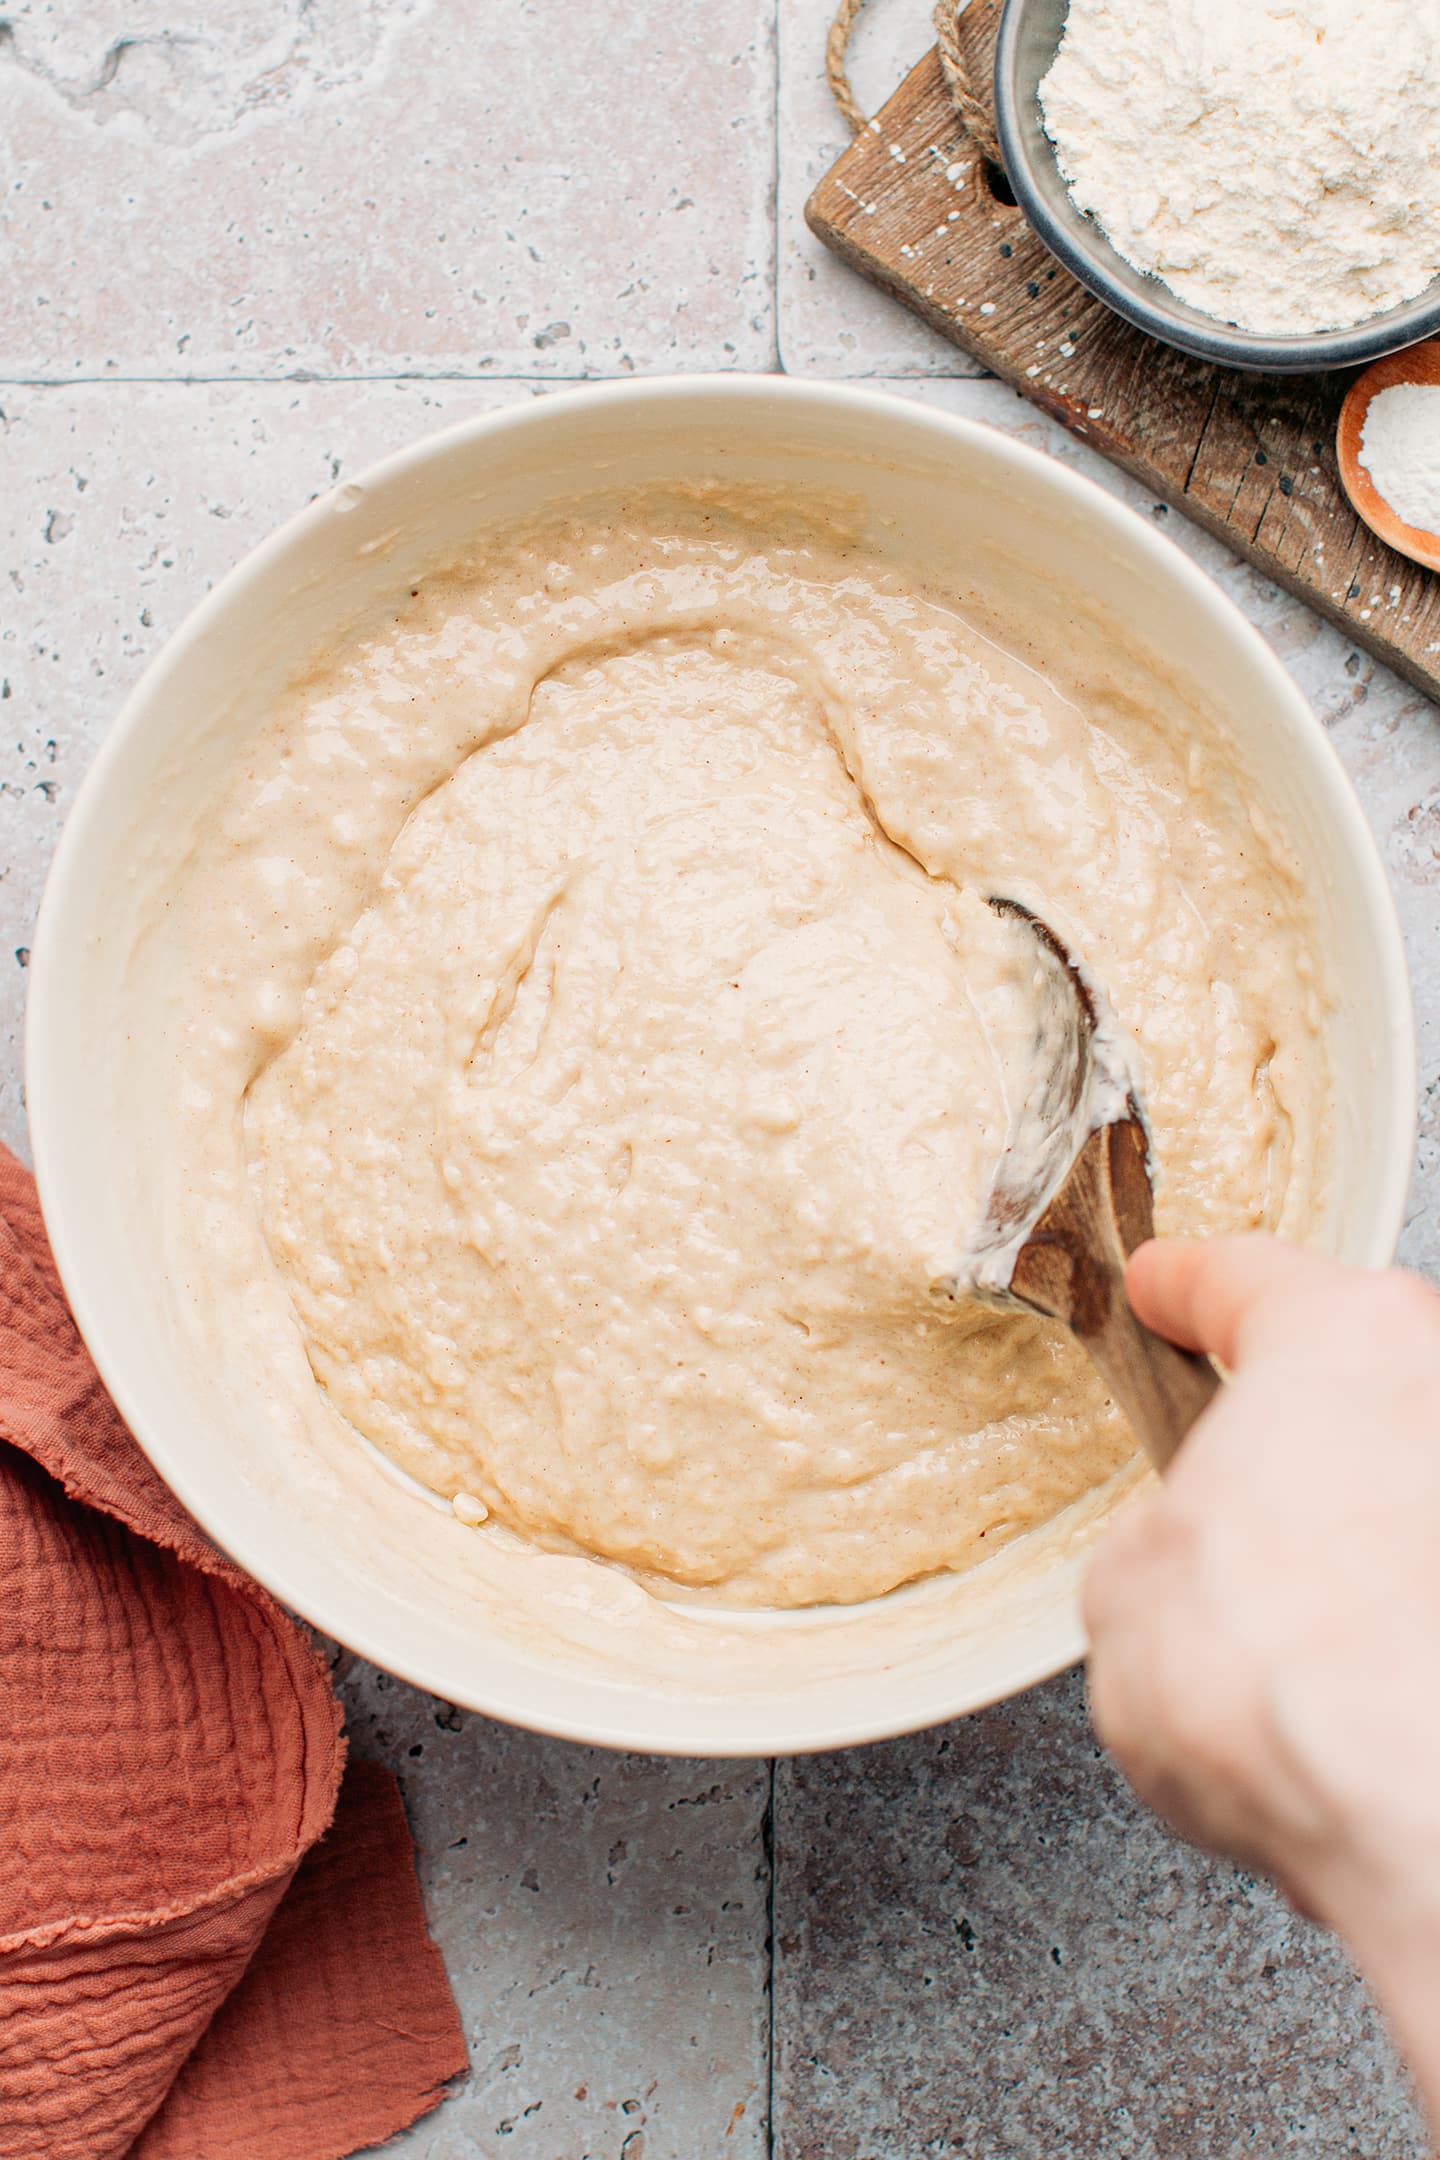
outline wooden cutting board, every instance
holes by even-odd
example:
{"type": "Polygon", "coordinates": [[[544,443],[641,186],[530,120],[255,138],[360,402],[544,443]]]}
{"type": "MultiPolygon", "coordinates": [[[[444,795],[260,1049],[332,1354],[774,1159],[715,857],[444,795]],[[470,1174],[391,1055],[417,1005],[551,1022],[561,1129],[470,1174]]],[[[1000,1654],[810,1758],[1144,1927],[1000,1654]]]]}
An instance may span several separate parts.
{"type": "MultiPolygon", "coordinates": [[[[823,242],[1036,404],[1320,612],[1431,697],[1440,698],[1440,579],[1387,548],[1353,513],[1339,481],[1334,444],[1339,409],[1355,371],[1284,378],[1244,375],[1184,356],[1128,326],[1084,290],[1051,256],[963,132],[932,50],[822,180],[807,205],[807,220],[823,242]]],[[[966,12],[974,81],[987,80],[1000,0],[974,0],[966,12]]]]}

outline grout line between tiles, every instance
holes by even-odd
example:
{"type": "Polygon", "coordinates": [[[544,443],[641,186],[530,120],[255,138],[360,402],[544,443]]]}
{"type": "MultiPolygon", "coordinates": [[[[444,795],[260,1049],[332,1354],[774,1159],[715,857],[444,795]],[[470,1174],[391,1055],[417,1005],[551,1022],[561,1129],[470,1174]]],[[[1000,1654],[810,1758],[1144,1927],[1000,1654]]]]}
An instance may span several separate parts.
{"type": "Polygon", "coordinates": [[[781,288],[782,266],[781,203],[782,158],[781,135],[782,1],[775,0],[772,12],[772,176],[770,213],[772,313],[772,359],[775,373],[786,373],[781,336],[781,288]]]}
{"type": "Polygon", "coordinates": [[[771,1757],[769,1764],[769,1784],[762,1832],[768,1867],[766,1918],[766,2053],[765,2160],[774,2160],[778,2149],[775,2116],[776,2080],[776,1966],[777,1854],[776,1819],[777,1761],[771,1757]]]}
{"type": "MultiPolygon", "coordinates": [[[[777,1762],[772,1756],[768,1769],[768,1786],[763,1835],[767,1865],[765,2005],[766,2025],[766,2072],[764,2126],[764,2150],[767,2160],[775,2160],[777,2149],[775,2109],[776,2087],[776,1908],[777,1860],[776,1813],[777,1762]]],[[[776,374],[786,374],[781,337],[782,236],[781,231],[781,88],[783,21],[783,0],[774,0],[772,11],[772,167],[770,228],[771,232],[772,363],[776,374]]]]}
{"type": "MultiPolygon", "coordinates": [[[[682,375],[721,374],[752,377],[765,371],[751,368],[680,368],[665,370],[567,375],[439,373],[401,370],[347,374],[320,374],[310,371],[275,374],[158,375],[114,373],[60,376],[0,375],[0,390],[91,387],[111,385],[174,388],[221,386],[307,387],[399,383],[527,386],[542,389],[560,389],[623,381],[642,381],[661,374],[682,375]]],[[[977,375],[889,368],[857,371],[847,374],[802,375],[796,379],[835,382],[943,382],[992,380],[988,373],[977,375]]],[[[773,372],[792,374],[776,346],[773,372]]]]}
{"type": "MultiPolygon", "coordinates": [[[[115,384],[166,387],[260,384],[277,387],[378,382],[521,384],[555,388],[576,386],[589,382],[643,380],[644,372],[622,370],[567,376],[520,373],[485,373],[397,369],[328,374],[306,369],[285,372],[192,374],[154,374],[111,371],[96,375],[0,375],[0,387],[63,388],[115,384]]],[[[740,374],[753,371],[733,369],[675,370],[696,373],[720,372],[740,374]]]]}

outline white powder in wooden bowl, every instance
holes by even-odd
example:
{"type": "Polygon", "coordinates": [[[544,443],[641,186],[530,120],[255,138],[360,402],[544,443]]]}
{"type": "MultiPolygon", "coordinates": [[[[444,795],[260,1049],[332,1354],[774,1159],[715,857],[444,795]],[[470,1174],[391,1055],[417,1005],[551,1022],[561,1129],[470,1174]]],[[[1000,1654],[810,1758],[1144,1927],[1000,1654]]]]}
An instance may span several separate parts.
{"type": "Polygon", "coordinates": [[[1421,294],[1440,273],[1440,0],[1071,0],[1065,34],[1039,92],[1044,122],[1076,205],[1093,216],[1124,259],[1163,280],[1184,301],[1216,319],[1272,337],[1353,326],[1421,294]]]}
{"type": "Polygon", "coordinates": [[[1361,436],[1358,461],[1369,471],[1374,487],[1401,519],[1419,531],[1440,536],[1440,386],[1401,382],[1379,392],[1369,403],[1361,436]]]}

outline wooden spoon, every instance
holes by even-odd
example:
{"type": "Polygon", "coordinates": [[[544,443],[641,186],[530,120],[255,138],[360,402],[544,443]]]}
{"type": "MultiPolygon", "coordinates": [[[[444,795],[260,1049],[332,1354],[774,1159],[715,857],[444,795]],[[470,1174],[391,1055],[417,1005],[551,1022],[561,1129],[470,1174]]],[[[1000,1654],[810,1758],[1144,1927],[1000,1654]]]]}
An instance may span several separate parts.
{"type": "Polygon", "coordinates": [[[1359,458],[1369,405],[1378,393],[1401,384],[1440,385],[1440,340],[1422,342],[1373,364],[1353,383],[1342,405],[1337,428],[1337,457],[1341,479],[1353,508],[1380,539],[1398,552],[1432,570],[1440,570],[1440,536],[1407,524],[1377,490],[1368,469],[1359,458]]]}
{"type": "Polygon", "coordinates": [[[990,904],[1017,922],[1033,944],[1036,962],[1037,1022],[1035,1075],[990,1194],[981,1229],[960,1269],[936,1289],[951,1297],[976,1296],[1009,1308],[1019,1306],[1061,1321],[1086,1349],[1157,1467],[1164,1469],[1221,1384],[1215,1365],[1156,1336],[1137,1319],[1126,1296],[1123,1273],[1128,1256],[1154,1233],[1149,1137],[1125,1059],[1119,1031],[1097,987],[1048,925],[1015,901],[996,899],[990,904]]]}

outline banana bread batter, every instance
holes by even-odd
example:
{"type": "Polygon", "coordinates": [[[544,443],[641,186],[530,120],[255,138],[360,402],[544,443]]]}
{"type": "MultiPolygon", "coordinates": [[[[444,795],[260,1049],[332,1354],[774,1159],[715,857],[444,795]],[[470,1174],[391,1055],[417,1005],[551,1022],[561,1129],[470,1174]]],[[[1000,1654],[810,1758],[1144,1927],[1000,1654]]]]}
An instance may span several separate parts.
{"type": "Polygon", "coordinates": [[[1282,840],[1251,815],[1221,747],[1117,688],[1080,703],[981,634],[951,601],[906,582],[835,522],[755,498],[655,495],[592,503],[488,546],[482,561],[434,576],[295,687],[248,758],[190,881],[210,953],[208,1007],[193,1044],[196,1085],[243,1103],[243,1139],[257,1219],[317,1387],[353,1429],[485,1529],[623,1564],[652,1586],[771,1606],[857,1600],[984,1557],[1112,1474],[1134,1443],[1082,1353],[1049,1324],[939,1303],[931,1287],[964,1247],[1010,1127],[1030,1029],[1024,944],[984,903],[1005,892],[1042,913],[1088,962],[1130,1033],[1162,1174],[1159,1214],[1166,1230],[1309,1229],[1323,1199],[1328,1095],[1306,910],[1282,840]]]}

